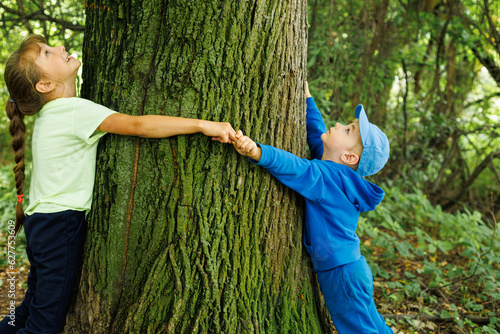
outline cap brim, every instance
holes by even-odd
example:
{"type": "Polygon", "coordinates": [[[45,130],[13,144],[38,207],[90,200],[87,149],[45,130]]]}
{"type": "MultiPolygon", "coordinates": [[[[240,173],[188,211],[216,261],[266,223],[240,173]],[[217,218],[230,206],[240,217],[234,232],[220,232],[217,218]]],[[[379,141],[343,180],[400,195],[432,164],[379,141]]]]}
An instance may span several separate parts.
{"type": "Polygon", "coordinates": [[[370,128],[368,119],[365,111],[363,105],[357,105],[355,109],[355,118],[358,119],[360,132],[361,137],[363,145],[365,145],[367,137],[368,137],[368,132],[370,128]]]}

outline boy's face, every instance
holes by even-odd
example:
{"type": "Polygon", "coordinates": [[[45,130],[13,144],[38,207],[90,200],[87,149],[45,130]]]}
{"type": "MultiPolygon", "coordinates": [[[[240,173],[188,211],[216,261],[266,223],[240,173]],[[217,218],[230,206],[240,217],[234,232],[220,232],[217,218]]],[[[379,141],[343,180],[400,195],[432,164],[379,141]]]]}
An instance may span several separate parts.
{"type": "Polygon", "coordinates": [[[352,153],[352,150],[356,145],[361,143],[361,139],[358,119],[355,119],[351,124],[345,125],[338,123],[333,127],[328,130],[327,132],[322,134],[321,137],[324,146],[324,150],[331,154],[335,156],[344,154],[345,153],[352,153]]]}
{"type": "Polygon", "coordinates": [[[81,65],[80,61],[70,56],[63,46],[51,47],[46,44],[40,44],[41,49],[40,53],[34,62],[42,69],[44,73],[49,79],[64,83],[68,83],[75,82],[78,70],[81,65]]]}

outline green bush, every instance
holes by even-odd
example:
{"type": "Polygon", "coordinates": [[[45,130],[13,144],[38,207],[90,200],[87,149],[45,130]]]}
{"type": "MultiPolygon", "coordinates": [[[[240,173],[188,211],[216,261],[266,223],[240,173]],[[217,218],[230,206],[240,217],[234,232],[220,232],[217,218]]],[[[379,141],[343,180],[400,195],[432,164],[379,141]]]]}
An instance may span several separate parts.
{"type": "Polygon", "coordinates": [[[385,304],[395,308],[407,304],[418,305],[418,312],[441,317],[443,319],[453,317],[457,325],[477,328],[465,321],[467,315],[473,315],[492,318],[488,331],[495,333],[494,327],[498,325],[494,308],[496,301],[500,300],[500,284],[497,277],[500,269],[500,242],[495,230],[478,212],[471,212],[465,208],[462,213],[451,214],[443,212],[440,206],[434,207],[422,192],[417,190],[413,193],[403,193],[398,186],[382,186],[386,192],[385,199],[375,210],[365,214],[360,219],[358,233],[362,240],[362,252],[366,257],[373,272],[375,281],[380,281],[385,304]]]}

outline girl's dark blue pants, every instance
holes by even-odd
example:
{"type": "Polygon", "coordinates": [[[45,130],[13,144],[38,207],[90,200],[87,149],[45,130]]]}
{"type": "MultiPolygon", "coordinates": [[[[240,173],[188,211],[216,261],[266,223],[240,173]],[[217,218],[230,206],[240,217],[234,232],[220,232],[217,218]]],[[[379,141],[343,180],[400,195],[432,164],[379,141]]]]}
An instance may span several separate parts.
{"type": "Polygon", "coordinates": [[[26,251],[31,265],[27,283],[28,287],[24,301],[15,310],[14,320],[12,324],[12,317],[6,316],[0,324],[0,333],[5,334],[14,333],[23,334],[57,333],[61,332],[72,298],[74,290],[80,273],[83,248],[86,232],[85,213],[81,211],[69,211],[45,214],[41,213],[36,213],[27,217],[25,224],[25,231],[27,244],[26,251]]]}
{"type": "Polygon", "coordinates": [[[364,257],[362,255],[359,260],[336,267],[330,270],[317,272],[318,281],[333,322],[339,334],[393,334],[391,328],[385,324],[384,318],[378,313],[373,297],[373,278],[372,273],[364,257]]]}

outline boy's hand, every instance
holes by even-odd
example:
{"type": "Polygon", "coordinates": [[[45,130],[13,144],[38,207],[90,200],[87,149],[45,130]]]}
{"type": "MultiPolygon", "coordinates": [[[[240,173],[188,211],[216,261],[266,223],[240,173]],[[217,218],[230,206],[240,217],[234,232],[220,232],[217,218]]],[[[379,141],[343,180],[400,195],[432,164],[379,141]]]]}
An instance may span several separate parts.
{"type": "Polygon", "coordinates": [[[308,84],[307,80],[306,82],[306,86],[305,90],[306,98],[312,97],[309,91],[308,84]]]}
{"type": "Polygon", "coordinates": [[[205,121],[202,127],[202,132],[204,135],[212,137],[212,140],[221,142],[222,143],[233,143],[236,138],[236,133],[230,124],[231,123],[205,121]]]}
{"type": "Polygon", "coordinates": [[[233,145],[238,153],[244,156],[248,157],[257,161],[260,161],[262,151],[253,140],[246,136],[245,137],[240,129],[236,133],[236,141],[233,141],[233,145]]]}

